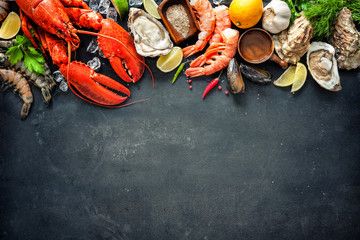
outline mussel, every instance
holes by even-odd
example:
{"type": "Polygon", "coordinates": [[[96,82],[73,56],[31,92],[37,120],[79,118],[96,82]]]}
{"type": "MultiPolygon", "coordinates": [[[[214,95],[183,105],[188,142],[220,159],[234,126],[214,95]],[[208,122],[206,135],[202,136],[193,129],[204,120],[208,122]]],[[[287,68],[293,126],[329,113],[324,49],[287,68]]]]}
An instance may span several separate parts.
{"type": "Polygon", "coordinates": [[[267,84],[271,82],[272,76],[268,71],[259,68],[246,65],[241,63],[240,66],[240,70],[243,75],[249,80],[252,82],[259,84],[267,84]]]}
{"type": "Polygon", "coordinates": [[[233,58],[229,63],[227,70],[227,76],[229,87],[231,91],[233,94],[242,93],[245,91],[245,84],[243,80],[242,75],[239,69],[239,66],[235,58],[233,58]]]}

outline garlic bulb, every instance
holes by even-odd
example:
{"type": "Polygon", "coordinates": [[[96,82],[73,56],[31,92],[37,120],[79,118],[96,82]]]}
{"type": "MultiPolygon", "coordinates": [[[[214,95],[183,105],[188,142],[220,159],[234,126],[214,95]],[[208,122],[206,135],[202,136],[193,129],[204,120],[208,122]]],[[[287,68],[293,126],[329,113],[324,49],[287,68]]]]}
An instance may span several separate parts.
{"type": "Polygon", "coordinates": [[[263,13],[262,26],[264,29],[274,34],[276,34],[288,28],[289,24],[290,24],[291,12],[289,7],[286,2],[279,0],[272,0],[264,9],[263,13]]]}

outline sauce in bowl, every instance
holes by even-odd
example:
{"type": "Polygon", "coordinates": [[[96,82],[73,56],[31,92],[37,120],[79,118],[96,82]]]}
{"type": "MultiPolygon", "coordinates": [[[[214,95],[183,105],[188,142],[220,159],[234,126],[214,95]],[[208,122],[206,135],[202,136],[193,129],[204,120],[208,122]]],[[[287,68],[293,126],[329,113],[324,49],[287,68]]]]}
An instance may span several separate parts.
{"type": "Polygon", "coordinates": [[[251,63],[260,63],[265,61],[269,59],[273,53],[274,47],[272,39],[270,35],[266,32],[262,30],[256,29],[251,29],[245,32],[244,32],[239,41],[239,54],[247,61],[251,63]]]}

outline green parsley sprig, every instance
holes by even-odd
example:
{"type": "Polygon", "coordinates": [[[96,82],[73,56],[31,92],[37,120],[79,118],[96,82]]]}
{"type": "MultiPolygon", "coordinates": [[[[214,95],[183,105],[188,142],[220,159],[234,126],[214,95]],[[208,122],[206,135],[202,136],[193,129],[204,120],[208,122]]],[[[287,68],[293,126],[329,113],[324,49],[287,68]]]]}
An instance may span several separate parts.
{"type": "Polygon", "coordinates": [[[10,63],[13,65],[17,64],[18,62],[23,61],[26,68],[30,71],[39,75],[43,75],[45,72],[45,68],[44,66],[45,60],[42,54],[33,47],[31,41],[25,37],[21,35],[17,35],[16,38],[14,45],[7,50],[6,54],[9,58],[10,63]]]}

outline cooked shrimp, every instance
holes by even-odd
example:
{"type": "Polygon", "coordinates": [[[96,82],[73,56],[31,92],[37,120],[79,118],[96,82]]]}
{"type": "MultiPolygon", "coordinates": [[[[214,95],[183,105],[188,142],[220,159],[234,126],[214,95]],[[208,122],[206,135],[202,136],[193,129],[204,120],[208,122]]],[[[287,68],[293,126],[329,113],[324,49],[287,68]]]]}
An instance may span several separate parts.
{"type": "Polygon", "coordinates": [[[216,7],[215,6],[214,10],[216,22],[214,33],[210,40],[209,39],[209,44],[222,42],[221,33],[221,32],[227,28],[231,28],[231,21],[229,15],[228,7],[224,5],[221,5],[216,7]]]}
{"type": "Polygon", "coordinates": [[[207,0],[191,0],[190,4],[191,4],[199,23],[200,33],[198,34],[198,38],[197,42],[193,45],[186,47],[183,49],[184,57],[188,57],[204,49],[204,48],[210,39],[212,35],[215,28],[215,14],[210,2],[207,0]]]}
{"type": "Polygon", "coordinates": [[[185,72],[186,76],[191,77],[196,77],[206,75],[210,75],[223,69],[227,67],[231,59],[235,56],[239,37],[239,32],[234,29],[228,28],[221,32],[221,36],[223,40],[223,43],[215,43],[210,46],[205,53],[201,59],[196,63],[197,67],[190,66],[185,72]]]}
{"type": "Polygon", "coordinates": [[[21,74],[16,72],[12,70],[2,69],[0,69],[0,80],[1,80],[7,85],[9,85],[13,87],[15,91],[19,93],[20,96],[23,101],[23,105],[21,111],[21,119],[25,119],[27,116],[31,107],[33,100],[33,96],[29,85],[27,81],[21,74]]]}
{"type": "MultiPolygon", "coordinates": [[[[221,32],[225,30],[226,29],[231,27],[231,21],[229,17],[228,9],[229,8],[223,5],[221,5],[213,9],[214,10],[216,19],[216,25],[215,27],[214,34],[212,37],[209,42],[211,48],[211,45],[218,43],[222,43],[223,41],[221,34],[221,32]]],[[[190,67],[197,67],[206,59],[205,54],[201,55],[191,62],[190,67]]]]}

